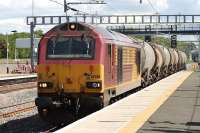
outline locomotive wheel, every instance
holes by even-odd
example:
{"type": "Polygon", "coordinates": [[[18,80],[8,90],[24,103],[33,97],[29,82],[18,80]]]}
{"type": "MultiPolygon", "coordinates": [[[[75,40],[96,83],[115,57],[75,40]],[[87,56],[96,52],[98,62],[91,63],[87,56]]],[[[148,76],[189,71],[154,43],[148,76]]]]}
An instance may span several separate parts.
{"type": "Polygon", "coordinates": [[[83,117],[87,115],[97,111],[103,108],[103,103],[101,99],[93,97],[89,98],[85,98],[80,100],[80,108],[78,114],[79,117],[83,117]]]}
{"type": "Polygon", "coordinates": [[[48,112],[48,111],[49,110],[45,109],[38,108],[38,112],[39,116],[43,119],[47,118],[48,112]]]}
{"type": "Polygon", "coordinates": [[[38,108],[38,113],[41,119],[49,124],[55,125],[59,125],[64,123],[66,124],[70,123],[74,121],[74,115],[67,111],[63,108],[59,108],[51,110],[52,109],[44,109],[38,108]]]}

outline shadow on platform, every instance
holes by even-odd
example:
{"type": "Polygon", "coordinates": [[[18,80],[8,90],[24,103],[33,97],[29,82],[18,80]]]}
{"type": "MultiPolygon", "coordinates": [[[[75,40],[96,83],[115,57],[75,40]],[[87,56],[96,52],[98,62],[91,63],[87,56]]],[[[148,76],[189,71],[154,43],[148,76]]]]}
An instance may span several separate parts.
{"type": "Polygon", "coordinates": [[[150,125],[149,127],[145,128],[145,127],[138,132],[156,132],[171,133],[199,133],[200,131],[200,129],[190,129],[191,126],[200,126],[200,122],[195,122],[179,123],[175,123],[168,121],[156,122],[152,121],[148,121],[148,122],[150,125]],[[181,128],[177,128],[176,125],[181,125],[186,127],[181,128]],[[166,126],[161,126],[157,126],[155,124],[163,124],[166,126]],[[170,125],[168,126],[165,125],[168,124],[170,125]],[[152,126],[153,125],[155,125],[156,126],[152,126]],[[173,127],[174,126],[176,127],[173,127]]]}
{"type": "Polygon", "coordinates": [[[187,122],[186,125],[189,126],[200,126],[200,122],[187,122]]]}
{"type": "Polygon", "coordinates": [[[45,122],[40,118],[39,117],[38,115],[34,115],[34,116],[23,118],[21,119],[8,121],[7,123],[0,125],[0,133],[34,133],[47,132],[45,131],[51,132],[55,131],[59,129],[68,124],[70,123],[63,124],[65,125],[57,126],[56,129],[54,125],[51,125],[45,122]]]}
{"type": "Polygon", "coordinates": [[[148,132],[156,132],[171,133],[199,133],[200,131],[200,130],[189,130],[185,129],[187,130],[181,129],[174,129],[165,127],[161,127],[162,128],[166,128],[164,129],[159,129],[160,127],[155,127],[157,128],[147,129],[142,129],[143,131],[148,132]]]}

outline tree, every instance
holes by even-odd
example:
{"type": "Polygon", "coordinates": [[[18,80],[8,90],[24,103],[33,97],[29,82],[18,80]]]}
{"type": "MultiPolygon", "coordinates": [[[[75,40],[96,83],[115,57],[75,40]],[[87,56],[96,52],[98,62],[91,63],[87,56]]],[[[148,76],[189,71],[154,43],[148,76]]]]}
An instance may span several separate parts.
{"type": "MultiPolygon", "coordinates": [[[[186,54],[189,58],[189,56],[192,50],[197,49],[194,43],[189,43],[178,41],[177,42],[177,49],[186,53],[186,54]]],[[[162,45],[166,47],[170,47],[171,45],[171,40],[169,38],[161,37],[154,37],[152,40],[152,42],[157,44],[162,45]]],[[[136,36],[133,37],[143,40],[144,40],[144,36],[138,35],[136,36]]]]}
{"type": "Polygon", "coordinates": [[[1,39],[0,42],[0,58],[5,58],[6,56],[6,51],[7,53],[6,48],[6,42],[5,41],[1,39]]]}
{"type": "MultiPolygon", "coordinates": [[[[16,39],[19,38],[28,38],[30,37],[30,33],[24,32],[16,32],[18,33],[13,33],[8,35],[9,47],[9,58],[10,58],[14,59],[15,57],[15,49],[16,39]]],[[[6,58],[6,48],[7,44],[6,39],[6,35],[4,34],[0,34],[0,58],[6,58]]],[[[21,58],[30,58],[30,49],[24,48],[26,49],[21,48],[23,49],[18,49],[18,57],[21,58]]],[[[37,38],[41,38],[43,36],[43,32],[42,30],[38,30],[34,32],[35,37],[37,38]]]]}
{"type": "Polygon", "coordinates": [[[43,31],[41,30],[36,30],[34,33],[35,37],[37,38],[41,38],[43,35],[43,31]]]}

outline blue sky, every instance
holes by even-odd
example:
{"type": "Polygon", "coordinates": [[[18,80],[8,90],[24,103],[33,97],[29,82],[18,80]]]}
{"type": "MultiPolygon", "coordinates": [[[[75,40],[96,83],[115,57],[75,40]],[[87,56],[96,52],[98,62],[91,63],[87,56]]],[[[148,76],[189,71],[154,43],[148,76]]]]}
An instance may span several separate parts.
{"type": "MultiPolygon", "coordinates": [[[[142,4],[139,3],[140,0],[103,0],[108,4],[104,5],[93,5],[89,6],[85,5],[78,6],[74,6],[72,7],[77,8],[84,11],[92,13],[105,14],[155,14],[156,11],[157,10],[160,14],[200,14],[200,0],[150,0],[155,9],[157,9],[155,10],[151,7],[148,1],[148,0],[143,0],[142,4]]],[[[0,33],[4,33],[8,32],[8,34],[11,30],[24,31],[29,32],[29,28],[26,24],[26,16],[30,16],[32,13],[32,0],[1,0],[0,3],[0,33]]],[[[48,0],[33,0],[34,2],[34,15],[64,15],[62,6],[54,3],[48,0]]],[[[37,29],[40,29],[47,30],[51,27],[44,26],[37,27],[37,29]]],[[[68,0],[68,2],[77,1],[79,0],[68,0]]],[[[57,0],[58,2],[63,3],[63,0],[57,0]]],[[[89,1],[87,0],[81,0],[84,1],[89,1]]]]}

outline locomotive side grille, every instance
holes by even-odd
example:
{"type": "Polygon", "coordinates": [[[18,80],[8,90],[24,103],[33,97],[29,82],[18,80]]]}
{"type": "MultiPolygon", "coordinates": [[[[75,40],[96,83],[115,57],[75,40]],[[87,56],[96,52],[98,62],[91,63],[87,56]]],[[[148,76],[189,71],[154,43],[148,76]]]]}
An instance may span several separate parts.
{"type": "Polygon", "coordinates": [[[136,57],[136,50],[135,48],[125,47],[123,49],[123,81],[131,81],[133,79],[137,79],[138,75],[137,74],[136,57]]]}

